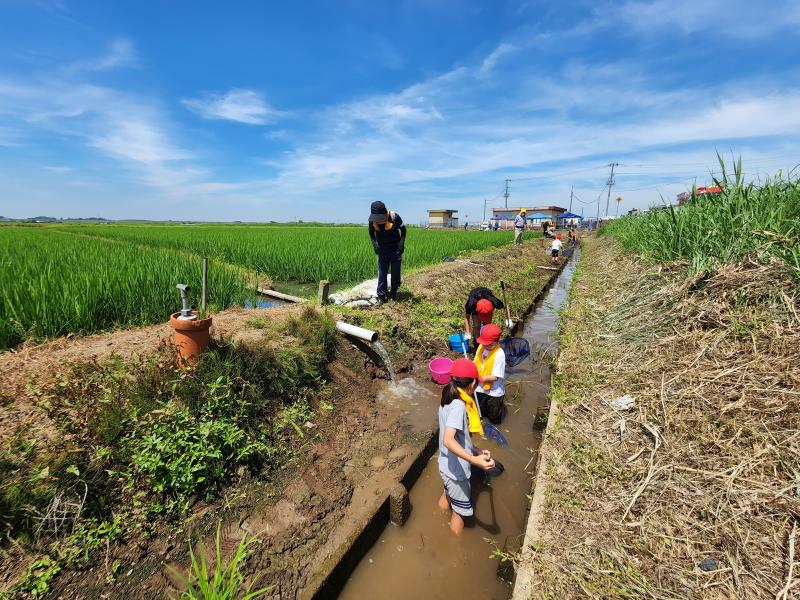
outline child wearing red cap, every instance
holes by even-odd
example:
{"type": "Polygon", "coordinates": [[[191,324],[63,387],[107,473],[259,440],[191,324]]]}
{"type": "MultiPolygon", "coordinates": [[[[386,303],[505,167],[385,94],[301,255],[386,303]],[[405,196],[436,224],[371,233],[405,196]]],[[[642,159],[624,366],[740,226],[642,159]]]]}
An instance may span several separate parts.
{"type": "Polygon", "coordinates": [[[442,511],[452,510],[449,525],[452,532],[458,534],[463,530],[465,518],[473,515],[470,479],[472,466],[488,471],[494,468],[495,463],[488,450],[481,450],[471,444],[469,416],[467,410],[467,401],[474,402],[472,396],[478,384],[478,372],[475,364],[467,359],[457,359],[453,364],[451,371],[451,381],[443,388],[439,412],[439,450],[438,467],[445,488],[437,503],[442,511]]]}
{"type": "Polygon", "coordinates": [[[477,341],[480,345],[476,351],[475,362],[479,375],[480,386],[477,396],[482,415],[495,425],[501,422],[505,410],[504,403],[505,391],[504,384],[506,359],[504,351],[500,345],[501,328],[494,324],[489,324],[482,328],[481,334],[477,341]]]}
{"type": "Polygon", "coordinates": [[[503,309],[504,305],[502,301],[495,296],[490,289],[482,287],[471,289],[465,307],[465,314],[464,319],[466,335],[466,340],[473,340],[472,345],[473,351],[478,347],[474,340],[478,337],[484,324],[491,323],[493,319],[493,313],[494,309],[503,309]]]}

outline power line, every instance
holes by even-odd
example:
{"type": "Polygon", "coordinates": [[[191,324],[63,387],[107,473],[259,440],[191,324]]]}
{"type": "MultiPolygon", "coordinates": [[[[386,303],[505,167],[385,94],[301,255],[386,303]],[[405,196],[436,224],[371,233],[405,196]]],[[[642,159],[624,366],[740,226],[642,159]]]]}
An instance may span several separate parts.
{"type": "Polygon", "coordinates": [[[567,172],[555,173],[523,177],[515,177],[507,181],[523,181],[541,179],[556,178],[592,171],[605,168],[605,164],[604,166],[596,166],[567,172]]]}

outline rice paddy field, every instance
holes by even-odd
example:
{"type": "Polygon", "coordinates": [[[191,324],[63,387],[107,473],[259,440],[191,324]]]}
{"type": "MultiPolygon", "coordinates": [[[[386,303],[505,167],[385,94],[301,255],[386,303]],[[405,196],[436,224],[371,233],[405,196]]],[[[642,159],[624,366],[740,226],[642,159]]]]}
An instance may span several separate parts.
{"type": "MultiPolygon", "coordinates": [[[[197,306],[201,279],[201,258],[209,256],[209,306],[216,310],[243,303],[257,273],[283,282],[314,282],[323,279],[345,284],[376,276],[376,260],[365,227],[286,226],[274,225],[140,225],[0,226],[0,349],[11,348],[29,339],[40,340],[75,333],[92,333],[115,328],[161,322],[181,307],[176,283],[186,283],[193,287],[193,306],[197,306]]],[[[403,268],[422,267],[465,252],[508,244],[512,238],[511,232],[439,231],[409,228],[403,268]]]]}
{"type": "MultiPolygon", "coordinates": [[[[220,259],[281,281],[314,282],[324,279],[334,282],[354,282],[375,276],[376,263],[366,227],[219,225],[76,225],[58,227],[64,231],[165,248],[177,249],[220,259]]],[[[512,232],[487,232],[454,230],[444,231],[409,228],[404,261],[405,268],[413,268],[437,262],[447,255],[457,255],[466,251],[504,245],[512,240],[512,232]]]]}

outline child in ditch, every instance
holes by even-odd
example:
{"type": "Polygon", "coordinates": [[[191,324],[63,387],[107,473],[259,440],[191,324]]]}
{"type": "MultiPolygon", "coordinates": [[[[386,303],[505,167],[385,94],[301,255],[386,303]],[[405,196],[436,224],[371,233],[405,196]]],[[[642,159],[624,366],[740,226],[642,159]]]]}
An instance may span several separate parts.
{"type": "Polygon", "coordinates": [[[551,244],[551,258],[553,265],[558,263],[559,254],[562,248],[561,234],[558,234],[551,244]]]}
{"type": "Polygon", "coordinates": [[[472,465],[488,472],[496,466],[488,450],[481,450],[472,445],[467,403],[474,403],[472,396],[478,384],[478,373],[476,365],[468,359],[458,359],[453,364],[451,371],[451,382],[443,388],[439,412],[439,451],[438,466],[445,488],[438,502],[439,508],[443,511],[452,510],[449,525],[452,532],[458,534],[464,529],[464,519],[473,516],[470,479],[472,465]]]}
{"type": "Polygon", "coordinates": [[[472,342],[472,350],[474,351],[477,347],[477,342],[475,341],[479,335],[482,328],[485,324],[492,322],[494,309],[503,309],[504,305],[502,301],[494,295],[490,289],[483,287],[478,287],[470,290],[464,309],[465,339],[472,342]]]}
{"type": "Polygon", "coordinates": [[[504,400],[505,396],[504,381],[505,377],[506,355],[499,342],[501,334],[501,328],[492,323],[484,326],[478,339],[479,345],[475,355],[475,364],[479,374],[479,380],[480,386],[476,395],[479,403],[481,414],[496,426],[501,423],[505,410],[504,400]]]}

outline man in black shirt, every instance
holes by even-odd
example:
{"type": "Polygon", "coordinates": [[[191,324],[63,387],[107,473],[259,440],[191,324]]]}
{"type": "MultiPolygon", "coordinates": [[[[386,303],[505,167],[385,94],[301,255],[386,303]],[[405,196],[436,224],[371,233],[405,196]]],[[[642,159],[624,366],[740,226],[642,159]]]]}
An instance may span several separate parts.
{"type": "Polygon", "coordinates": [[[406,235],[406,227],[398,214],[387,210],[383,202],[378,201],[371,203],[371,212],[368,224],[370,237],[376,254],[378,258],[378,276],[377,295],[379,304],[383,304],[388,300],[392,303],[396,302],[397,292],[401,283],[401,277],[402,257],[406,235]],[[391,271],[391,290],[387,299],[387,275],[391,271]]]}
{"type": "Polygon", "coordinates": [[[483,321],[487,314],[478,310],[478,305],[481,300],[489,301],[494,309],[503,309],[504,305],[502,301],[495,296],[490,289],[483,287],[479,287],[471,290],[465,305],[465,315],[464,319],[467,338],[472,340],[473,350],[477,348],[477,344],[476,340],[480,333],[480,329],[485,322],[491,322],[491,313],[488,314],[488,321],[483,321]]]}

